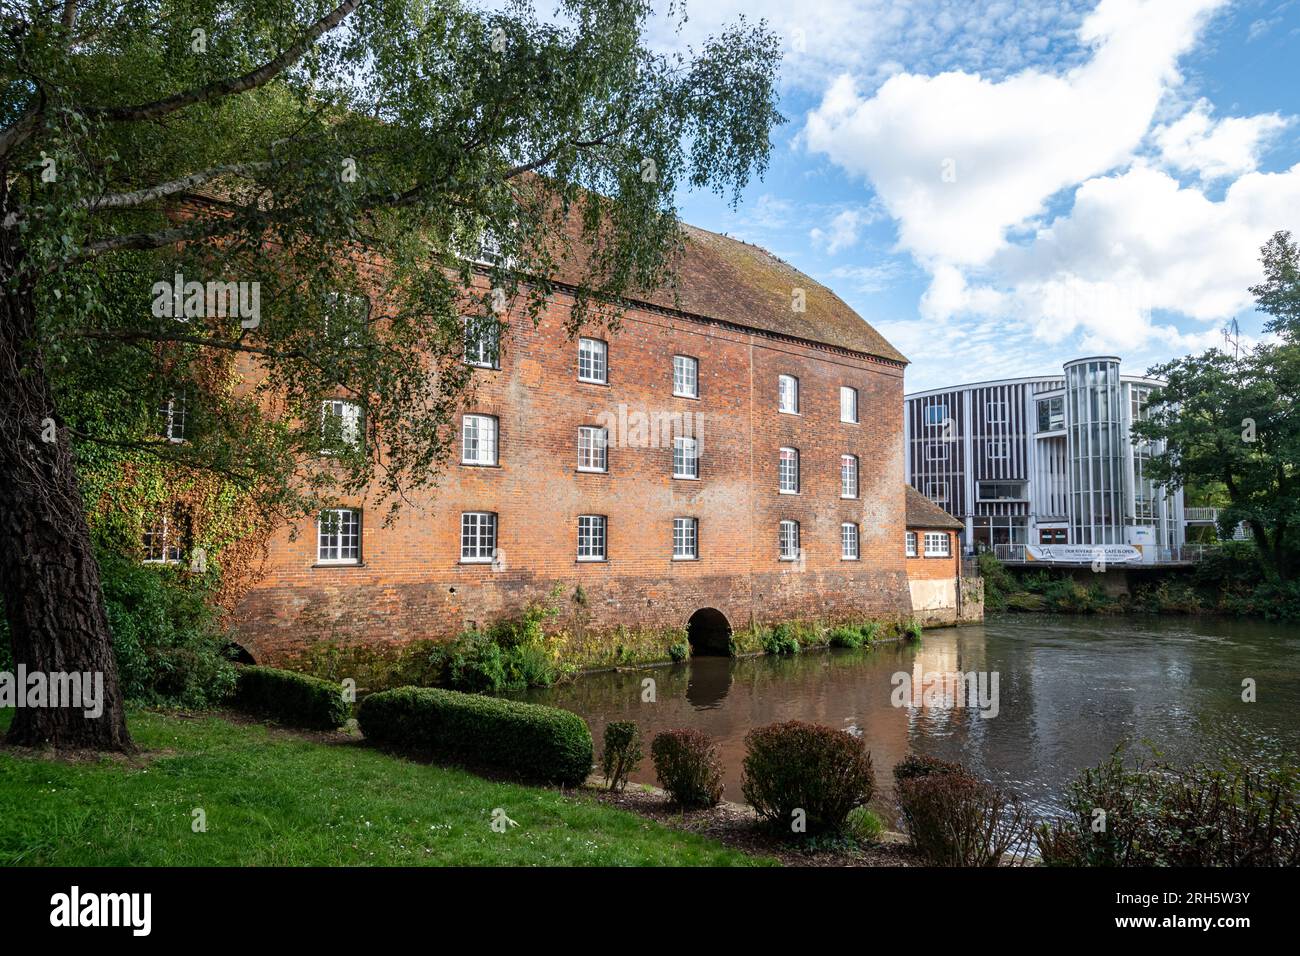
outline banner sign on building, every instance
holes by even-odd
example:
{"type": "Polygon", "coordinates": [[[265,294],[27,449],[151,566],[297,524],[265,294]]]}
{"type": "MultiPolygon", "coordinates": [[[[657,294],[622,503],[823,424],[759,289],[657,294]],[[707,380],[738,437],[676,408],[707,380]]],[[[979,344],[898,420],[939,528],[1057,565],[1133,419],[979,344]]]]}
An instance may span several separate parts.
{"type": "Polygon", "coordinates": [[[1094,562],[1102,562],[1109,564],[1140,562],[1142,558],[1142,551],[1135,546],[1119,544],[1101,545],[1037,545],[1025,544],[1026,557],[1027,561],[1048,561],[1052,562],[1090,564],[1094,562]]]}

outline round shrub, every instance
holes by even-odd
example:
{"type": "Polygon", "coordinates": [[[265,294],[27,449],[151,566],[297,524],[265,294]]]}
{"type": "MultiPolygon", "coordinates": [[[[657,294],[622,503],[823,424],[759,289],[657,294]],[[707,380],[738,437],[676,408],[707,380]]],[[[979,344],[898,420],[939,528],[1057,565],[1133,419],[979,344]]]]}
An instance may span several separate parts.
{"type": "Polygon", "coordinates": [[[673,801],[684,807],[713,807],[720,802],[724,786],[721,780],[721,767],[714,742],[704,733],[694,730],[676,730],[661,733],[654,738],[651,748],[651,755],[659,783],[673,801]]]}
{"type": "Polygon", "coordinates": [[[329,730],[338,728],[351,717],[351,704],[344,698],[341,685],[307,675],[263,666],[246,666],[239,668],[236,687],[235,704],[242,709],[270,717],[283,724],[310,729],[329,730]]]}
{"type": "Polygon", "coordinates": [[[842,831],[852,810],[867,803],[874,792],[874,775],[871,760],[862,740],[847,732],[818,724],[790,721],[756,729],[747,734],[742,791],[759,816],[778,827],[789,828],[796,811],[803,810],[808,834],[842,831]]]}
{"type": "Polygon", "coordinates": [[[593,765],[593,741],[586,723],[577,714],[556,708],[441,689],[405,687],[369,695],[362,703],[357,717],[363,734],[374,743],[503,772],[523,780],[575,786],[585,781],[593,765]]]}
{"type": "Polygon", "coordinates": [[[931,865],[959,867],[995,867],[1000,865],[1005,854],[1015,852],[1022,856],[1027,852],[1032,826],[1031,818],[1018,799],[965,773],[936,773],[904,779],[897,786],[897,797],[912,845],[925,862],[931,865]]]}
{"type": "Polygon", "coordinates": [[[911,753],[894,768],[897,801],[912,845],[926,863],[938,866],[962,866],[997,867],[1007,854],[1026,855],[1032,831],[1032,818],[1016,797],[977,779],[961,764],[911,753]]]}

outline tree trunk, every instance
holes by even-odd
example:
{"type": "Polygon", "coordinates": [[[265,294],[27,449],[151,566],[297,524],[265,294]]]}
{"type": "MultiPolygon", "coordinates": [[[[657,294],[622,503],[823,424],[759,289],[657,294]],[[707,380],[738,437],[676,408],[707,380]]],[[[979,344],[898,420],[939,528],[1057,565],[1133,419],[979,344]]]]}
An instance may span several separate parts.
{"type": "MultiPolygon", "coordinates": [[[[84,700],[76,706],[49,706],[56,702],[48,697],[44,706],[18,706],[6,740],[13,745],[121,751],[134,749],[126,724],[103,595],[66,428],[56,427],[53,397],[35,334],[35,278],[25,270],[18,228],[0,227],[0,588],[11,636],[14,666],[25,665],[27,674],[87,673],[102,676],[102,712],[94,718],[84,714],[93,707],[84,700]]],[[[0,222],[11,211],[7,177],[0,177],[0,222]]],[[[16,693],[31,703],[24,686],[15,686],[16,693]]]]}

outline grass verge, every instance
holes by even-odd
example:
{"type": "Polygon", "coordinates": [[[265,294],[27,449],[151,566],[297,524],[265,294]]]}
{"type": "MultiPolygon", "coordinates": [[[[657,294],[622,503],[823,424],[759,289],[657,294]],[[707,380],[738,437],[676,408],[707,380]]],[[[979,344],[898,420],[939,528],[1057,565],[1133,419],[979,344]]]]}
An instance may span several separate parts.
{"type": "MultiPolygon", "coordinates": [[[[403,760],[354,742],[326,742],[210,715],[188,716],[136,710],[129,713],[130,730],[144,753],[138,758],[47,759],[0,748],[0,865],[88,866],[447,865],[669,865],[692,866],[751,865],[772,862],[731,850],[710,839],[676,831],[581,795],[487,780],[463,771],[403,760]],[[516,823],[497,833],[492,827],[494,809],[516,823]],[[203,810],[207,832],[194,832],[195,810],[203,810]]],[[[0,711],[0,730],[7,729],[13,711],[0,711]]]]}

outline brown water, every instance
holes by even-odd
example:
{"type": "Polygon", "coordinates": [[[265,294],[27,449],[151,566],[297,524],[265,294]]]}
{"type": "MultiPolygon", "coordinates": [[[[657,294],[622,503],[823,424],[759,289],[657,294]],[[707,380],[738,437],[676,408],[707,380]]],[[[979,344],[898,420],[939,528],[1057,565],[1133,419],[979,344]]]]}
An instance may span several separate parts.
{"type": "MultiPolygon", "coordinates": [[[[599,751],[605,724],[611,720],[636,720],[647,741],[662,730],[691,727],[717,739],[724,767],[727,798],[740,800],[745,734],[753,728],[788,719],[819,722],[863,736],[874,760],[881,807],[887,807],[892,766],[910,751],[963,762],[981,776],[1018,792],[1042,812],[1058,808],[1063,786],[1082,768],[1099,763],[1120,741],[1150,742],[1169,760],[1180,763],[1225,754],[1273,764],[1300,754],[1300,627],[1213,619],[1075,618],[1027,615],[991,617],[984,625],[929,631],[920,646],[884,645],[873,649],[808,652],[792,658],[701,658],[669,667],[585,676],[568,685],[528,693],[528,699],[573,710],[589,721],[599,751]],[[893,706],[893,675],[904,671],[920,679],[929,672],[997,672],[997,716],[981,717],[978,709],[944,704],[893,706]],[[1242,702],[1242,679],[1256,681],[1257,703],[1242,702]],[[653,680],[654,702],[644,700],[646,679],[653,680]]],[[[653,769],[648,756],[632,779],[653,784],[653,769]]]]}

